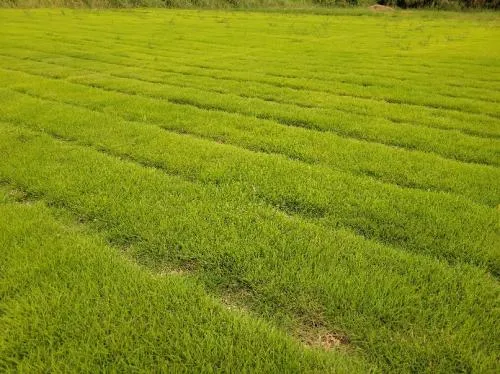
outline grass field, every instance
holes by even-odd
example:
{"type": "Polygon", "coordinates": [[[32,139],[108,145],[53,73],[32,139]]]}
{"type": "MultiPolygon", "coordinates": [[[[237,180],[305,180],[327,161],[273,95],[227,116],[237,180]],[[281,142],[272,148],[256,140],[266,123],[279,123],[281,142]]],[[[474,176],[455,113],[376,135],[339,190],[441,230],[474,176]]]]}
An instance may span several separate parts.
{"type": "Polygon", "coordinates": [[[41,10],[0,10],[0,348],[0,371],[15,372],[281,372],[443,372],[494,373],[500,371],[500,45],[500,17],[495,13],[399,12],[384,14],[340,10],[325,14],[166,10],[105,11],[41,10]]]}

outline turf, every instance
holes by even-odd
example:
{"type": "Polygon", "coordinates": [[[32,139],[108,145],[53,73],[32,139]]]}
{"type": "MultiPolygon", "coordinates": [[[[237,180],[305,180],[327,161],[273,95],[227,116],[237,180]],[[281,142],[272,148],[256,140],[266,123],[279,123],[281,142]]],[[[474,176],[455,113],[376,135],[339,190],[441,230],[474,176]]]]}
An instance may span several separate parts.
{"type": "Polygon", "coordinates": [[[127,371],[165,370],[179,372],[242,372],[257,371],[261,372],[335,369],[344,372],[367,369],[367,365],[354,356],[349,359],[344,355],[327,355],[320,351],[305,350],[298,344],[264,322],[236,311],[230,311],[208,295],[196,284],[179,276],[155,276],[127,261],[97,236],[86,233],[78,224],[60,222],[44,204],[15,200],[20,194],[2,190],[0,209],[1,246],[10,249],[1,257],[2,281],[0,291],[3,312],[0,318],[2,369],[24,372],[69,372],[127,371]]]}
{"type": "Polygon", "coordinates": [[[494,372],[498,370],[500,163],[500,53],[494,41],[500,36],[497,15],[417,12],[386,15],[342,12],[328,15],[193,11],[135,11],[1,10],[0,45],[0,179],[3,183],[0,210],[0,241],[3,249],[0,296],[0,368],[15,371],[55,371],[146,370],[256,372],[494,372]]]}

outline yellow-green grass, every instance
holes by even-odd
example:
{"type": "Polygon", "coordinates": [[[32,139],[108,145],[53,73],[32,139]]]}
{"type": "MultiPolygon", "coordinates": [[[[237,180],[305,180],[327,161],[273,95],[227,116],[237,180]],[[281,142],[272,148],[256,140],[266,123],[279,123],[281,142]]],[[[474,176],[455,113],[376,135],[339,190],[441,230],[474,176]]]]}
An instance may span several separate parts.
{"type": "Polygon", "coordinates": [[[286,372],[296,371],[495,372],[498,368],[500,173],[500,53],[494,41],[500,36],[496,14],[397,13],[393,15],[328,15],[187,11],[134,11],[2,10],[0,16],[0,179],[3,183],[0,222],[3,249],[0,328],[0,368],[11,370],[154,370],[286,372]],[[330,336],[335,343],[324,352],[317,345],[330,336]],[[82,321],[89,319],[91,327],[82,330],[82,321]]]}
{"type": "Polygon", "coordinates": [[[263,321],[234,310],[230,311],[204,292],[195,282],[177,275],[155,275],[125,260],[116,249],[108,246],[100,236],[90,234],[74,222],[61,219],[43,203],[26,201],[21,193],[4,188],[0,188],[0,244],[5,250],[1,257],[2,281],[0,285],[1,306],[0,325],[0,365],[2,371],[35,372],[112,372],[149,371],[202,372],[206,371],[229,372],[317,371],[332,370],[343,372],[367,370],[368,366],[356,355],[326,354],[319,351],[307,350],[263,321]]]}

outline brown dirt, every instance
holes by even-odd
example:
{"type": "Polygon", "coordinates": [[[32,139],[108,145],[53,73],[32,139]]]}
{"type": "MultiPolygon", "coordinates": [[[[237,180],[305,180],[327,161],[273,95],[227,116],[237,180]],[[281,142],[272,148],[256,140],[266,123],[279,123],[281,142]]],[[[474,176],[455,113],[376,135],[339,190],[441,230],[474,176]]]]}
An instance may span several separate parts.
{"type": "Polygon", "coordinates": [[[307,347],[316,348],[320,348],[327,351],[334,349],[345,349],[349,350],[350,346],[350,340],[347,335],[339,331],[331,331],[323,322],[320,315],[313,321],[304,321],[296,332],[295,334],[300,341],[307,347]]]}
{"type": "Polygon", "coordinates": [[[21,204],[30,205],[34,202],[30,200],[28,194],[23,191],[15,189],[14,189],[9,192],[9,197],[15,202],[21,204]]]}
{"type": "Polygon", "coordinates": [[[389,12],[394,11],[394,8],[391,7],[378,4],[375,4],[369,7],[372,11],[377,12],[389,12]]]}
{"type": "Polygon", "coordinates": [[[341,333],[328,332],[324,332],[314,335],[308,336],[304,341],[305,345],[311,347],[318,347],[328,351],[335,348],[339,348],[343,346],[347,346],[349,343],[349,338],[341,333]]]}

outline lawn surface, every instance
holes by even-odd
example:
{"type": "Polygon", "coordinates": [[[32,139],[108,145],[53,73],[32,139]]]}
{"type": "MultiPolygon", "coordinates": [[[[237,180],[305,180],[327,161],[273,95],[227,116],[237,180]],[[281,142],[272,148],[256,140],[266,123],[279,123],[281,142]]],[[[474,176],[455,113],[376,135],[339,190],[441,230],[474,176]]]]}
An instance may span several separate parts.
{"type": "Polygon", "coordinates": [[[173,10],[85,11],[57,10],[0,10],[0,325],[0,370],[28,372],[170,371],[175,372],[471,372],[490,373],[499,372],[500,312],[500,17],[494,13],[397,12],[389,14],[337,11],[327,15],[173,10]]]}

